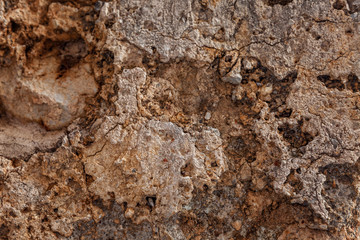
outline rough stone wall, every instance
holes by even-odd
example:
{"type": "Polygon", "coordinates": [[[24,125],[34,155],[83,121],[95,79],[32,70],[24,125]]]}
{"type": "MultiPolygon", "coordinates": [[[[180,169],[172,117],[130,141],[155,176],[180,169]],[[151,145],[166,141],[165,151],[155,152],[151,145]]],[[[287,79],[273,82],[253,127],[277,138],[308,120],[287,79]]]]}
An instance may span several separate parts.
{"type": "Polygon", "coordinates": [[[107,2],[88,0],[1,0],[0,5],[0,239],[195,239],[360,239],[360,4],[359,0],[117,0],[107,2]]]}

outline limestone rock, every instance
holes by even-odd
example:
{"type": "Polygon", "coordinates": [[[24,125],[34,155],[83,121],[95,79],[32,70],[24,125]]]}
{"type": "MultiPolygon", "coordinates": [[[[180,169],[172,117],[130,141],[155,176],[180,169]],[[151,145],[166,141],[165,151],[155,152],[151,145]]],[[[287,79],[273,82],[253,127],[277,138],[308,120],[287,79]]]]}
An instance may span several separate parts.
{"type": "Polygon", "coordinates": [[[358,0],[256,0],[252,1],[238,0],[115,0],[111,1],[75,0],[5,0],[0,2],[0,239],[293,239],[359,239],[360,127],[360,47],[360,5],[358,0]]]}

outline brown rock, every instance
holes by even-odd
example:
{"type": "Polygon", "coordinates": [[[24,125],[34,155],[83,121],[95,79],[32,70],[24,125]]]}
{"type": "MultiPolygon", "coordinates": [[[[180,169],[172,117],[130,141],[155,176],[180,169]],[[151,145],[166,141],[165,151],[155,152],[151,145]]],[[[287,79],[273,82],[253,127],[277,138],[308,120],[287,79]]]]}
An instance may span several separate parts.
{"type": "Polygon", "coordinates": [[[226,0],[176,1],[171,0],[133,1],[122,0],[102,1],[2,0],[0,4],[0,239],[303,239],[359,239],[359,213],[360,97],[359,0],[310,1],[302,0],[265,0],[243,1],[226,0]]]}

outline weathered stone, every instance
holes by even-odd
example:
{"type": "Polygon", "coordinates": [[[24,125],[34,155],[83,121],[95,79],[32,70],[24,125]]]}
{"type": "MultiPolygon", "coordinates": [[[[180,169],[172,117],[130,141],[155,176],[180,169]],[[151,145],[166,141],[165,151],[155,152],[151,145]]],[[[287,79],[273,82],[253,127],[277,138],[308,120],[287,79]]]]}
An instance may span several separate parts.
{"type": "Polygon", "coordinates": [[[25,0],[0,0],[0,239],[311,239],[358,239],[359,234],[360,128],[360,46],[360,5],[358,0],[307,1],[303,0],[199,0],[194,1],[150,0],[79,1],[25,0]]]}

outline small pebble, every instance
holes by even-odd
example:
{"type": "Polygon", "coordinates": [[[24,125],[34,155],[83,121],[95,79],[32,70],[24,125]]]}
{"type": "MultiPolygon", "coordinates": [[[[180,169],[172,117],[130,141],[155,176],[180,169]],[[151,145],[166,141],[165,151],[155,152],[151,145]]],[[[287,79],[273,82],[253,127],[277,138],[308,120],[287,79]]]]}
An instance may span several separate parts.
{"type": "Polygon", "coordinates": [[[252,57],[246,57],[242,60],[243,68],[246,70],[253,70],[257,68],[259,64],[258,60],[256,58],[252,57]]]}
{"type": "Polygon", "coordinates": [[[238,101],[242,99],[245,95],[245,89],[240,85],[236,87],[232,94],[232,100],[234,101],[238,101]]]}
{"type": "Polygon", "coordinates": [[[134,209],[132,208],[127,208],[125,212],[125,217],[128,218],[132,218],[134,215],[134,209]]]}
{"type": "Polygon", "coordinates": [[[147,200],[150,207],[153,208],[155,205],[153,198],[148,198],[147,200]]]}
{"type": "Polygon", "coordinates": [[[237,220],[231,223],[231,224],[234,229],[238,231],[239,230],[241,229],[242,225],[242,224],[240,220],[237,220]]]}
{"type": "Polygon", "coordinates": [[[222,81],[225,82],[226,82],[230,83],[234,85],[238,85],[240,84],[242,80],[242,76],[239,74],[233,74],[229,73],[231,74],[226,75],[228,76],[222,77],[222,81]]]}
{"type": "Polygon", "coordinates": [[[205,120],[210,120],[211,116],[211,113],[210,112],[206,112],[205,117],[204,116],[205,120]]]}

